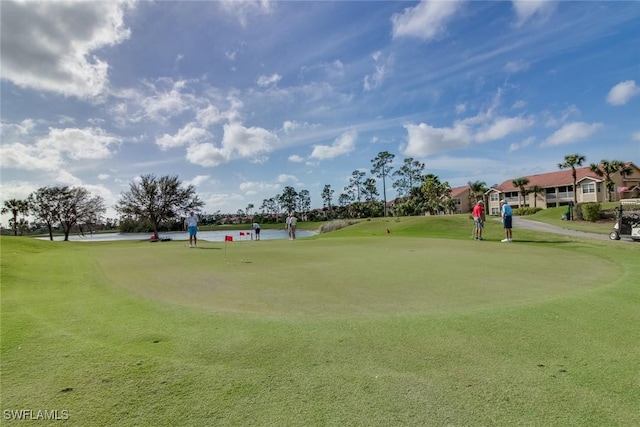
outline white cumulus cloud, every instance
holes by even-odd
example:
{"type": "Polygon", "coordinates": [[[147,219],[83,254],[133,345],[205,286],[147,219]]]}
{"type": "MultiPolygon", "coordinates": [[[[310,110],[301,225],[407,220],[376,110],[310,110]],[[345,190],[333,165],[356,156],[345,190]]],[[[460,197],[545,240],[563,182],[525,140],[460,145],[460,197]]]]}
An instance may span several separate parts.
{"type": "Polygon", "coordinates": [[[357,132],[353,131],[346,132],[336,139],[332,145],[315,145],[310,156],[312,158],[320,160],[335,158],[341,155],[347,154],[354,150],[355,146],[355,141],[357,137],[357,132]]]}
{"type": "Polygon", "coordinates": [[[403,151],[404,154],[409,156],[422,157],[441,152],[454,150],[462,148],[468,145],[472,140],[472,135],[467,126],[458,122],[452,127],[447,127],[437,128],[424,123],[418,125],[412,124],[405,124],[404,126],[407,131],[407,144],[403,151]]]}
{"type": "Polygon", "coordinates": [[[536,18],[541,19],[545,19],[552,13],[555,8],[555,2],[548,0],[512,0],[513,8],[516,14],[516,26],[520,26],[527,22],[536,18]]]}
{"type": "Polygon", "coordinates": [[[427,0],[422,0],[419,4],[414,7],[405,8],[402,13],[394,14],[391,19],[393,26],[393,38],[405,36],[419,38],[425,41],[435,40],[446,32],[446,26],[462,5],[462,1],[452,0],[447,1],[427,0]]]}
{"type": "Polygon", "coordinates": [[[16,142],[18,143],[4,144],[0,145],[0,165],[4,168],[11,169],[9,168],[28,170],[57,170],[62,164],[62,159],[58,150],[51,148],[38,148],[37,146],[16,142]]]}
{"type": "Polygon", "coordinates": [[[48,137],[41,140],[37,143],[38,148],[50,150],[56,150],[67,155],[70,159],[102,159],[110,157],[113,154],[112,147],[118,145],[122,142],[121,138],[110,135],[101,128],[68,128],[62,129],[50,128],[48,137]]]}
{"type": "Polygon", "coordinates": [[[240,190],[249,195],[253,195],[257,194],[261,192],[276,192],[282,190],[282,185],[278,183],[254,182],[244,182],[239,185],[240,190]]]}
{"type": "Polygon", "coordinates": [[[257,127],[245,127],[238,123],[224,124],[224,135],[220,147],[211,142],[200,142],[190,143],[187,149],[187,160],[192,163],[207,167],[211,167],[226,163],[235,158],[252,158],[260,161],[262,155],[271,151],[274,145],[278,140],[277,136],[265,129],[257,127]]]}
{"type": "Polygon", "coordinates": [[[640,94],[640,88],[634,80],[628,80],[619,83],[612,87],[609,92],[607,96],[607,103],[614,106],[623,105],[627,103],[631,98],[640,94]]]}
{"type": "Polygon", "coordinates": [[[281,79],[282,77],[279,75],[274,73],[270,76],[260,76],[257,81],[258,86],[263,87],[265,87],[277,84],[281,79]]]}
{"type": "Polygon", "coordinates": [[[187,147],[186,159],[191,163],[206,167],[214,167],[228,162],[231,157],[228,151],[216,146],[212,143],[196,143],[187,147]]]}
{"type": "Polygon", "coordinates": [[[533,125],[534,120],[530,118],[514,117],[502,117],[498,118],[486,128],[478,132],[475,137],[475,140],[479,142],[483,142],[501,139],[512,133],[521,131],[533,125]]]}
{"type": "Polygon", "coordinates": [[[135,2],[129,1],[107,1],[94,2],[84,1],[66,2],[42,1],[38,2],[26,1],[2,1],[2,21],[0,26],[2,77],[21,87],[60,93],[66,96],[87,97],[94,97],[104,93],[108,85],[108,63],[95,54],[101,49],[121,43],[130,36],[130,31],[124,25],[125,10],[135,2]]]}
{"type": "Polygon", "coordinates": [[[195,143],[199,143],[206,142],[212,138],[212,134],[205,129],[201,128],[191,122],[181,129],[174,135],[165,134],[156,140],[156,144],[163,150],[167,150],[171,148],[178,147],[195,143]]]}
{"type": "Polygon", "coordinates": [[[541,143],[541,147],[546,147],[570,144],[574,142],[588,138],[604,126],[600,123],[595,123],[591,124],[583,122],[574,122],[565,125],[556,131],[541,143]]]}

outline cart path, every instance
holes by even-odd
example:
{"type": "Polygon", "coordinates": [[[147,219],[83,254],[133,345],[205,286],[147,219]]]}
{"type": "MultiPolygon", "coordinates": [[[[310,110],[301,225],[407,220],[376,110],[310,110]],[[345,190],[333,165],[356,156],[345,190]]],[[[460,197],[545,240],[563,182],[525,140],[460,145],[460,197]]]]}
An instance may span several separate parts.
{"type": "Polygon", "coordinates": [[[601,240],[610,240],[608,234],[599,234],[566,229],[561,227],[556,226],[536,221],[514,216],[513,219],[513,227],[527,229],[537,231],[553,233],[576,237],[580,237],[601,240]]]}

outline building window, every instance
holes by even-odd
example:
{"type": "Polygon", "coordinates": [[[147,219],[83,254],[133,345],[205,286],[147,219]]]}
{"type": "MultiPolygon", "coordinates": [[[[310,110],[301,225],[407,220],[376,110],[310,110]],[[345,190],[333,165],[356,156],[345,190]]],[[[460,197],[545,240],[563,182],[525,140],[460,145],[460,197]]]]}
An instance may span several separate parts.
{"type": "Polygon", "coordinates": [[[501,196],[497,193],[494,192],[490,194],[490,201],[497,201],[499,200],[499,196],[501,196]]]}
{"type": "Polygon", "coordinates": [[[595,193],[596,192],[595,187],[595,183],[588,183],[586,184],[582,184],[582,193],[585,194],[595,193]]]}

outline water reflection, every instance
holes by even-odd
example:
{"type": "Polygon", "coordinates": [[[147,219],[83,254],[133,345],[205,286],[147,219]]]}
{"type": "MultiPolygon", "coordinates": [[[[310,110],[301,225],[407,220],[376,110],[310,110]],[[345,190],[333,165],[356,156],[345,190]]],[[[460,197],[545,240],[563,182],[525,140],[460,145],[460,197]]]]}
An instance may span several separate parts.
{"type": "MultiPolygon", "coordinates": [[[[107,241],[130,240],[149,240],[152,233],[105,233],[95,234],[85,233],[84,236],[76,234],[72,234],[68,237],[70,241],[107,241]]],[[[215,231],[199,231],[197,235],[198,240],[216,242],[221,242],[225,241],[225,236],[232,236],[234,241],[250,241],[256,237],[251,231],[231,230],[219,230],[215,231]]],[[[285,229],[277,230],[263,230],[261,232],[261,240],[270,240],[287,239],[288,235],[285,229]]],[[[180,241],[184,240],[189,241],[189,234],[185,232],[167,232],[165,233],[159,233],[161,239],[166,238],[180,241]]],[[[296,235],[299,238],[306,237],[317,234],[315,231],[305,230],[297,230],[296,235]]],[[[64,240],[64,236],[54,236],[54,241],[60,241],[64,240]]],[[[49,240],[49,237],[41,237],[40,240],[49,240]]]]}

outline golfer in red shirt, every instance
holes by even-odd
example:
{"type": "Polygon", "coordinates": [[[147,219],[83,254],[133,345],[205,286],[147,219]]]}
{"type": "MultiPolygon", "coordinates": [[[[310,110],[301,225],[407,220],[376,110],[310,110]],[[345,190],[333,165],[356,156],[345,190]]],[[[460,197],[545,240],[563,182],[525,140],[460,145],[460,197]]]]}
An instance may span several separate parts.
{"type": "Polygon", "coordinates": [[[482,200],[481,200],[476,203],[473,209],[472,213],[474,221],[474,240],[484,240],[482,236],[483,225],[484,221],[484,204],[482,200]]]}

